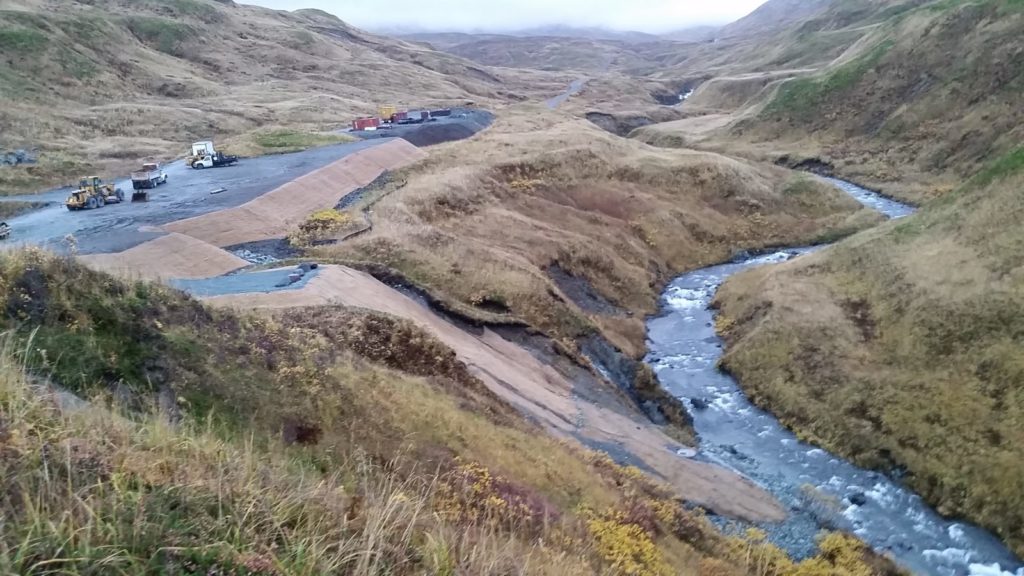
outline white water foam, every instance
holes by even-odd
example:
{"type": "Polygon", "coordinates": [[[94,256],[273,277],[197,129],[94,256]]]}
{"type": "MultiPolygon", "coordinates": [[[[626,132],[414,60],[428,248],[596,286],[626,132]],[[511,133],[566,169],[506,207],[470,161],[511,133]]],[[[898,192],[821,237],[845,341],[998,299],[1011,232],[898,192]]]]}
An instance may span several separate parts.
{"type": "Polygon", "coordinates": [[[730,393],[724,393],[726,394],[721,394],[715,397],[711,404],[716,409],[725,412],[730,412],[737,406],[737,401],[734,394],[730,393]]]}
{"type": "Polygon", "coordinates": [[[1024,567],[1014,572],[1004,571],[999,563],[995,563],[990,565],[982,564],[969,564],[969,576],[1024,576],[1024,567]]]}
{"type": "Polygon", "coordinates": [[[958,565],[967,566],[971,560],[972,552],[963,549],[955,548],[947,548],[943,550],[937,550],[931,549],[922,551],[925,558],[934,563],[940,565],[958,565]]]}
{"type": "Polygon", "coordinates": [[[866,495],[870,497],[885,506],[890,506],[894,503],[895,491],[891,485],[884,483],[877,483],[872,489],[866,492],[866,495]]]}
{"type": "Polygon", "coordinates": [[[686,288],[672,287],[666,292],[665,299],[666,303],[672,308],[676,310],[682,310],[699,308],[703,308],[706,304],[707,292],[702,290],[695,290],[686,288]]]}

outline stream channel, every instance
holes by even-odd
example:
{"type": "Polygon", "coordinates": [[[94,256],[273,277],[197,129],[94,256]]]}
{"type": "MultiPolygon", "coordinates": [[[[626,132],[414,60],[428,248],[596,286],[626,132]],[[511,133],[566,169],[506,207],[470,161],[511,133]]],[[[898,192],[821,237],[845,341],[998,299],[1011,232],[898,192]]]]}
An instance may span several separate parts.
{"type": "MultiPolygon", "coordinates": [[[[1024,565],[996,537],[971,524],[944,519],[908,488],[880,473],[864,470],[815,446],[800,441],[771,414],[753,406],[732,377],[716,369],[724,344],[714,329],[714,312],[708,308],[719,285],[730,275],[750,267],[786,261],[814,249],[802,248],[745,258],[688,273],[672,281],[662,296],[662,313],[648,321],[648,361],[665,387],[689,406],[700,441],[699,458],[731,468],[755,480],[790,509],[790,517],[783,523],[762,526],[770,540],[799,558],[814,554],[816,535],[824,525],[856,534],[874,549],[891,555],[900,564],[916,574],[944,576],[1024,576],[1024,565]],[[806,494],[812,488],[818,494],[832,495],[839,503],[837,510],[825,510],[806,494]]],[[[914,209],[847,182],[828,180],[866,205],[893,219],[911,215],[914,209]]]]}

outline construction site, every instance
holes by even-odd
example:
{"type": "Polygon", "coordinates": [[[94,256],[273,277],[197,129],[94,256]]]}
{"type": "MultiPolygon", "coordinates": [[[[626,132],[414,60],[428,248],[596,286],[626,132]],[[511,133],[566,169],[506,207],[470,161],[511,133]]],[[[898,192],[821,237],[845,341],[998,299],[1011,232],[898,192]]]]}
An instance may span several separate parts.
{"type": "Polygon", "coordinates": [[[145,200],[98,209],[66,210],[67,188],[30,196],[47,206],[11,220],[12,237],[0,244],[5,250],[30,244],[74,255],[88,267],[128,279],[158,281],[180,289],[213,306],[265,312],[318,305],[342,305],[381,312],[409,320],[446,343],[490,390],[557,437],[613,453],[616,460],[649,470],[687,489],[690,500],[718,513],[753,521],[778,520],[786,514],[782,506],[753,483],[723,467],[693,459],[694,450],[652,423],[647,413],[592,368],[543,351],[551,345],[523,346],[514,333],[504,334],[498,327],[467,330],[461,319],[431,306],[423,294],[370,271],[300,259],[275,265],[275,258],[252,247],[280,243],[314,212],[337,206],[387,174],[426,160],[429,153],[407,141],[407,137],[426,145],[469,137],[490,124],[493,117],[486,111],[455,109],[410,121],[393,112],[387,129],[379,120],[358,120],[352,125],[359,141],[314,148],[297,153],[238,159],[213,150],[212,143],[195,143],[189,157],[161,166],[150,163],[130,179],[95,184],[100,195],[132,188],[145,193],[145,200]]]}
{"type": "MultiPolygon", "coordinates": [[[[375,116],[356,118],[344,132],[359,139],[288,154],[236,158],[208,141],[193,142],[186,157],[163,165],[148,163],[129,177],[105,183],[94,177],[75,190],[66,188],[0,200],[45,202],[45,207],[9,220],[11,235],[0,249],[32,245],[75,256],[88,267],[127,279],[157,281],[177,288],[213,306],[264,313],[308,306],[339,305],[371,310],[410,320],[448,345],[492,392],[555,436],[612,454],[616,461],[653,471],[675,485],[688,487],[687,498],[715,512],[752,521],[778,520],[786,514],[783,506],[762,489],[736,473],[699,459],[687,439],[673,437],[668,428],[652,421],[651,409],[619,390],[631,386],[632,376],[620,377],[604,372],[601,363],[620,364],[616,349],[600,361],[563,358],[549,340],[523,345],[521,332],[497,322],[493,327],[469,327],[464,316],[433,305],[432,297],[414,285],[377,270],[318,263],[295,251],[283,256],[276,250],[315,212],[342,206],[351,213],[367,209],[362,192],[388,175],[417,164],[448,161],[451,149],[426,150],[428,146],[470,138],[491,125],[495,116],[487,110],[465,107],[400,111],[383,105],[375,116]],[[98,197],[87,209],[69,210],[69,196],[98,197]],[[107,206],[106,198],[124,198],[124,190],[133,190],[132,201],[107,206]]],[[[583,81],[576,81],[543,105],[553,111],[584,87],[583,81]]],[[[534,122],[534,112],[522,116],[534,122]]]]}

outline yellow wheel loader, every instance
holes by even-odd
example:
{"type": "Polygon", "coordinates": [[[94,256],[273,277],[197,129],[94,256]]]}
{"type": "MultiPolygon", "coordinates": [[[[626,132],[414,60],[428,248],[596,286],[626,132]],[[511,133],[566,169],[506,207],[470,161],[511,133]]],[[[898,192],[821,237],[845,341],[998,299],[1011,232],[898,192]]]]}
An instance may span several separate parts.
{"type": "Polygon", "coordinates": [[[92,209],[101,207],[109,203],[121,203],[124,199],[124,194],[122,190],[111,184],[105,184],[99,177],[91,176],[80,180],[78,189],[71,193],[66,203],[67,210],[73,210],[92,209]]]}

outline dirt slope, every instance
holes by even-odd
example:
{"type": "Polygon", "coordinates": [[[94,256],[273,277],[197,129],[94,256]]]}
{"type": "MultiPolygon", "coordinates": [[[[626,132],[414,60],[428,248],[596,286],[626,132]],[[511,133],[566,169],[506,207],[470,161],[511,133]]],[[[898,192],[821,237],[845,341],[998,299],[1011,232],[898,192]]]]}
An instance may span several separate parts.
{"type": "Polygon", "coordinates": [[[118,276],[136,279],[157,280],[165,280],[183,278],[204,278],[223,275],[248,265],[246,261],[207,243],[187,235],[172,233],[141,244],[122,252],[80,256],[79,260],[89,267],[118,276]]]}
{"type": "Polygon", "coordinates": [[[397,139],[387,143],[357,152],[303,176],[240,206],[174,222],[164,226],[165,230],[187,235],[216,246],[225,247],[245,243],[284,237],[316,210],[332,207],[345,195],[372,182],[385,171],[400,168],[425,157],[425,153],[404,140],[397,139]]]}
{"type": "Polygon", "coordinates": [[[287,308],[338,304],[383,312],[410,320],[447,344],[494,393],[557,436],[567,439],[576,438],[587,444],[624,454],[642,468],[649,469],[678,489],[682,497],[722,514],[757,521],[781,519],[786,513],[778,503],[751,483],[728,471],[711,465],[692,461],[677,455],[675,450],[686,450],[648,422],[644,416],[622,400],[601,405],[581,397],[577,385],[518,346],[487,329],[474,335],[448,322],[414,300],[364,273],[339,266],[327,266],[301,289],[271,293],[209,297],[205,301],[218,306],[228,306],[240,309],[261,308],[287,308]]]}

